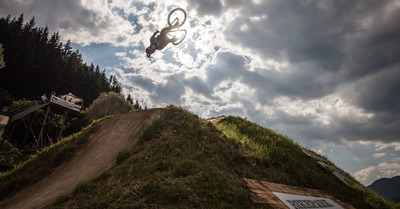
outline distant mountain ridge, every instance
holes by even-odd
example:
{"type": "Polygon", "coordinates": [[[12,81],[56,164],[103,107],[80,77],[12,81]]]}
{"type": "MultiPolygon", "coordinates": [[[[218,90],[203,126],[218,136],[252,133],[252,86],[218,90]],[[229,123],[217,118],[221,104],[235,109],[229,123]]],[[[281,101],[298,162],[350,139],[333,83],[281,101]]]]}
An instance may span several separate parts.
{"type": "Polygon", "coordinates": [[[390,200],[397,202],[400,202],[400,176],[394,176],[396,177],[388,178],[382,178],[375,181],[370,185],[367,187],[369,188],[376,192],[385,198],[385,199],[390,200]]]}

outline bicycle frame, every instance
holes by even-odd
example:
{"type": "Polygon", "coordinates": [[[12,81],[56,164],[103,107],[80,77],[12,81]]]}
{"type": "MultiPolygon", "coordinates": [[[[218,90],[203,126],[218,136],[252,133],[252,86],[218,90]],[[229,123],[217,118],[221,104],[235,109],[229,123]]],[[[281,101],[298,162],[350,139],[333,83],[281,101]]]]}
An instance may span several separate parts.
{"type": "Polygon", "coordinates": [[[186,35],[187,31],[184,29],[173,29],[167,33],[167,36],[170,38],[174,38],[172,37],[178,38],[178,40],[174,42],[171,42],[175,45],[177,45],[183,41],[186,35]]]}

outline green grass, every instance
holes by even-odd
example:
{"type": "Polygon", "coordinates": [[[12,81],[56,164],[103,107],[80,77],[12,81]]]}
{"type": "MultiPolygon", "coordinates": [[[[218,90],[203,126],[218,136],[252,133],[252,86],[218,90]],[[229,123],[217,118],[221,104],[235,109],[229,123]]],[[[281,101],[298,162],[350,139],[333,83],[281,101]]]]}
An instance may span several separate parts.
{"type": "Polygon", "coordinates": [[[152,139],[158,135],[162,129],[165,122],[163,118],[159,117],[160,118],[156,118],[152,124],[144,130],[139,139],[141,143],[143,143],[152,139]]]}
{"type": "Polygon", "coordinates": [[[319,167],[314,159],[307,156],[303,153],[299,145],[287,137],[238,117],[228,117],[217,124],[212,124],[181,108],[170,106],[163,110],[162,115],[153,122],[140,136],[139,144],[132,149],[123,149],[116,155],[116,164],[111,168],[90,181],[79,184],[74,192],[61,197],[47,208],[272,208],[268,205],[252,203],[249,198],[250,192],[243,180],[244,177],[264,180],[291,185],[324,190],[344,202],[351,204],[357,208],[400,208],[396,204],[388,202],[370,190],[353,188],[347,186],[341,182],[328,171],[319,167]]]}
{"type": "Polygon", "coordinates": [[[249,199],[250,191],[243,181],[243,177],[264,180],[291,185],[323,190],[333,195],[344,202],[351,204],[357,208],[395,208],[399,205],[388,202],[369,190],[360,190],[346,186],[330,173],[318,166],[315,160],[305,155],[298,144],[286,137],[241,118],[229,117],[215,125],[194,115],[187,111],[173,106],[164,109],[163,114],[140,135],[140,144],[130,151],[125,150],[117,156],[124,156],[122,161],[92,181],[83,183],[71,194],[62,197],[48,208],[78,207],[83,208],[271,208],[268,204],[253,204],[249,199]]]}
{"type": "MultiPolygon", "coordinates": [[[[354,187],[350,187],[339,181],[330,171],[319,168],[315,159],[308,157],[303,153],[300,146],[285,136],[280,135],[270,130],[238,117],[228,117],[216,125],[226,136],[242,145],[241,153],[248,158],[254,158],[254,164],[262,165],[265,169],[261,169],[262,176],[256,176],[256,178],[261,178],[269,181],[286,184],[317,189],[325,191],[339,199],[358,208],[400,208],[400,205],[385,200],[375,193],[368,189],[360,187],[358,182],[354,187]]],[[[337,167],[325,157],[319,156],[326,163],[331,167],[337,167]]],[[[356,182],[348,173],[346,176],[353,181],[356,182]]],[[[251,174],[250,171],[247,175],[251,174]]]]}
{"type": "Polygon", "coordinates": [[[192,208],[200,207],[209,208],[270,208],[266,205],[252,204],[249,199],[249,192],[241,176],[231,172],[231,168],[226,162],[232,160],[230,157],[238,147],[238,144],[224,138],[218,130],[209,122],[201,119],[183,109],[170,106],[163,110],[163,115],[159,118],[143,132],[139,146],[135,148],[130,157],[120,164],[107,171],[109,175],[107,179],[89,181],[87,184],[92,185],[90,191],[80,192],[76,189],[73,194],[62,197],[49,208],[62,208],[67,206],[76,205],[85,208],[192,208]]]}
{"type": "Polygon", "coordinates": [[[85,143],[90,134],[96,132],[97,123],[93,123],[80,132],[71,136],[64,138],[57,143],[49,147],[45,148],[38,153],[34,155],[29,159],[18,165],[14,169],[9,171],[0,177],[0,200],[15,192],[23,188],[40,180],[48,175],[66,160],[72,157],[75,152],[85,143]]]}
{"type": "Polygon", "coordinates": [[[117,154],[116,163],[119,164],[123,163],[131,154],[132,153],[131,150],[132,149],[124,148],[120,150],[117,154]]]}

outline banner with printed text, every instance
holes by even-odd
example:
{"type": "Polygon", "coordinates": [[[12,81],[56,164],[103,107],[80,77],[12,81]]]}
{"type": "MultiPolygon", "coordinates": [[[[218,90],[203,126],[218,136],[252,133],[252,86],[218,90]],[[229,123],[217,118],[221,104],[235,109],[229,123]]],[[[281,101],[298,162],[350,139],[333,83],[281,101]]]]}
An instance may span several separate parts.
{"type": "Polygon", "coordinates": [[[317,209],[321,208],[326,209],[344,209],[332,200],[328,198],[310,196],[296,195],[283,193],[275,192],[271,192],[276,196],[287,206],[291,209],[317,209]]]}

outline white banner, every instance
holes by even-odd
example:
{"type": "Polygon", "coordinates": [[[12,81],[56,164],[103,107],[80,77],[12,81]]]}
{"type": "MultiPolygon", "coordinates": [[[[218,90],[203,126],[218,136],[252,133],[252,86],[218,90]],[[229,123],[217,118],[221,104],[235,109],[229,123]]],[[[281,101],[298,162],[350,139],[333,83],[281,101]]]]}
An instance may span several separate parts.
{"type": "Polygon", "coordinates": [[[7,125],[8,121],[9,121],[9,117],[8,116],[0,115],[0,125],[7,125]]]}
{"type": "Polygon", "coordinates": [[[328,198],[309,196],[296,195],[283,193],[275,192],[273,192],[274,195],[278,197],[281,201],[291,209],[317,209],[321,208],[328,209],[344,209],[332,200],[328,198]]]}

